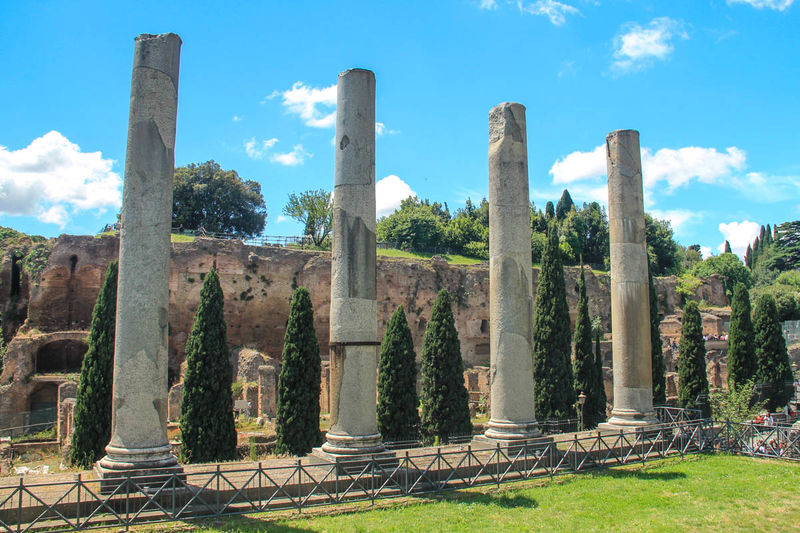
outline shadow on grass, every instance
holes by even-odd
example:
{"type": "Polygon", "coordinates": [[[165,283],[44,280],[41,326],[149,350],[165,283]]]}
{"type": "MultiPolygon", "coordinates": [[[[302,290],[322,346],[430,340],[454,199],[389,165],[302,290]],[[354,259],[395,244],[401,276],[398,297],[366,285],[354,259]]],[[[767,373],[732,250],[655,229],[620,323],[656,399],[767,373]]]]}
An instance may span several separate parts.
{"type": "Polygon", "coordinates": [[[281,524],[279,519],[274,520],[254,518],[247,516],[238,516],[210,521],[205,521],[191,522],[191,525],[198,531],[210,530],[213,531],[222,531],[230,533],[254,533],[258,532],[281,533],[305,533],[318,531],[315,529],[297,527],[281,524]]]}
{"type": "Polygon", "coordinates": [[[592,475],[598,477],[609,477],[617,479],[626,479],[653,480],[668,481],[687,478],[686,474],[681,472],[663,472],[647,470],[621,470],[612,468],[595,471],[592,475]]]}
{"type": "Polygon", "coordinates": [[[452,504],[459,505],[474,505],[474,504],[499,507],[508,509],[517,508],[528,508],[532,509],[538,506],[536,500],[526,495],[508,492],[494,493],[487,493],[463,492],[459,490],[454,490],[438,495],[420,496],[420,500],[435,502],[445,501],[452,504]]]}

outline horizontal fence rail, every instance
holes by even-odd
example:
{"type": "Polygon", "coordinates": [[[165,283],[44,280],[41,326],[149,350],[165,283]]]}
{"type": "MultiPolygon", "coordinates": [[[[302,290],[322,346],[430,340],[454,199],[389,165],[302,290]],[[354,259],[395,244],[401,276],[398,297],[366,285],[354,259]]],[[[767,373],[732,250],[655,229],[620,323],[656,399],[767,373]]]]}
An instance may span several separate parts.
{"type": "Polygon", "coordinates": [[[436,448],[416,448],[397,451],[394,460],[383,455],[363,458],[357,461],[330,463],[312,458],[294,461],[280,460],[244,466],[240,464],[217,465],[211,469],[161,476],[133,477],[99,481],[76,475],[72,481],[27,484],[21,477],[14,484],[0,488],[0,532],[18,533],[32,530],[69,531],[106,527],[128,527],[134,524],[209,518],[282,509],[301,511],[307,507],[427,494],[482,485],[498,485],[509,481],[545,477],[705,452],[727,452],[758,457],[773,457],[800,460],[800,439],[789,427],[761,426],[699,419],[675,422],[648,428],[644,431],[580,434],[559,439],[543,438],[512,446],[483,447],[469,443],[436,448]]]}

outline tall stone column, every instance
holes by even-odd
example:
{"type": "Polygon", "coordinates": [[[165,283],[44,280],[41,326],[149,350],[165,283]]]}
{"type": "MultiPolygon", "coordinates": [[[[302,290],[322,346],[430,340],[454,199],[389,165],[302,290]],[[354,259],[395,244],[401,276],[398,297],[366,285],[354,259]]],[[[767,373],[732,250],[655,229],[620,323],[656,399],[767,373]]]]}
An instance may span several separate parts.
{"type": "Polygon", "coordinates": [[[98,472],[104,477],[172,472],[179,469],[176,458],[171,454],[166,425],[167,408],[168,319],[171,219],[179,64],[181,40],[176,34],[142,35],[136,37],[132,79],[122,212],[112,406],[112,438],[106,449],[107,455],[98,462],[98,472]]]}
{"type": "Polygon", "coordinates": [[[616,130],[606,137],[607,157],[611,277],[611,292],[614,398],[614,405],[609,422],[600,425],[602,429],[636,428],[658,423],[653,409],[648,272],[648,260],[643,203],[643,183],[638,130],[616,130]]]}
{"type": "Polygon", "coordinates": [[[378,351],[377,332],[376,275],[375,122],[375,76],[370,70],[352,69],[341,73],[338,78],[335,150],[335,183],[333,197],[333,245],[331,273],[330,346],[331,368],[331,426],[321,450],[332,456],[342,456],[377,453],[384,450],[377,427],[376,408],[376,384],[378,351]]]}
{"type": "Polygon", "coordinates": [[[532,353],[532,322],[533,316],[531,238],[525,107],[517,103],[503,103],[492,108],[489,114],[489,155],[490,307],[491,415],[485,437],[500,442],[514,442],[541,436],[534,410],[534,391],[532,353]]]}

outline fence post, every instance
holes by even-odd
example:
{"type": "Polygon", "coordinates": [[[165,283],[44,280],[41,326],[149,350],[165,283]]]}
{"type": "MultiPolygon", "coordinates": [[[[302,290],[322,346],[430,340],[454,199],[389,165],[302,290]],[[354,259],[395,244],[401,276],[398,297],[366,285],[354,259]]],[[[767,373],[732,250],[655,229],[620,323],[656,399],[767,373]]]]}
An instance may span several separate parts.
{"type": "Polygon", "coordinates": [[[499,442],[497,443],[496,452],[497,459],[496,462],[496,482],[498,489],[500,485],[500,452],[501,450],[499,442]]]}
{"type": "Polygon", "coordinates": [[[19,484],[18,493],[19,494],[18,501],[18,519],[17,532],[19,533],[21,531],[23,500],[24,482],[24,478],[21,476],[19,480],[19,484]]]}
{"type": "Polygon", "coordinates": [[[81,515],[80,511],[81,503],[81,488],[82,484],[81,479],[81,474],[79,473],[74,476],[74,479],[77,483],[76,509],[76,527],[79,528],[80,526],[80,519],[81,515]]]}
{"type": "Polygon", "coordinates": [[[220,503],[220,466],[218,463],[216,466],[216,513],[218,516],[221,514],[220,503]]]}
{"type": "Polygon", "coordinates": [[[409,463],[409,453],[407,450],[405,453],[405,457],[404,480],[404,492],[407,496],[410,493],[408,477],[409,463]]]}
{"type": "Polygon", "coordinates": [[[261,505],[262,499],[261,495],[262,493],[262,463],[263,462],[259,461],[258,466],[258,484],[257,495],[258,507],[261,508],[262,504],[261,505]]]}
{"type": "Polygon", "coordinates": [[[297,474],[298,513],[301,514],[302,512],[302,468],[301,461],[302,460],[298,459],[296,464],[297,474]]]}

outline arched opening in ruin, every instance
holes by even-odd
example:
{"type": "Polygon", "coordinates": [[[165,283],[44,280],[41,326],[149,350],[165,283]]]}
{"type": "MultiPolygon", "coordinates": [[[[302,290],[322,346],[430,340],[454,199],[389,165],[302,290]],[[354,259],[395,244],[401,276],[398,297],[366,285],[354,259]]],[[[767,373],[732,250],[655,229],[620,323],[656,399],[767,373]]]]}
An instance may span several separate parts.
{"type": "Polygon", "coordinates": [[[59,340],[45,344],[37,350],[36,357],[36,373],[40,374],[47,373],[75,373],[80,372],[83,358],[89,347],[83,342],[75,340],[59,340]]]}
{"type": "Polygon", "coordinates": [[[48,429],[57,419],[57,409],[58,383],[40,383],[34,390],[29,399],[30,404],[29,408],[28,433],[34,433],[48,429]]]}
{"type": "Polygon", "coordinates": [[[72,255],[69,260],[70,262],[70,275],[74,275],[76,267],[78,261],[78,257],[76,255],[72,255]]]}

